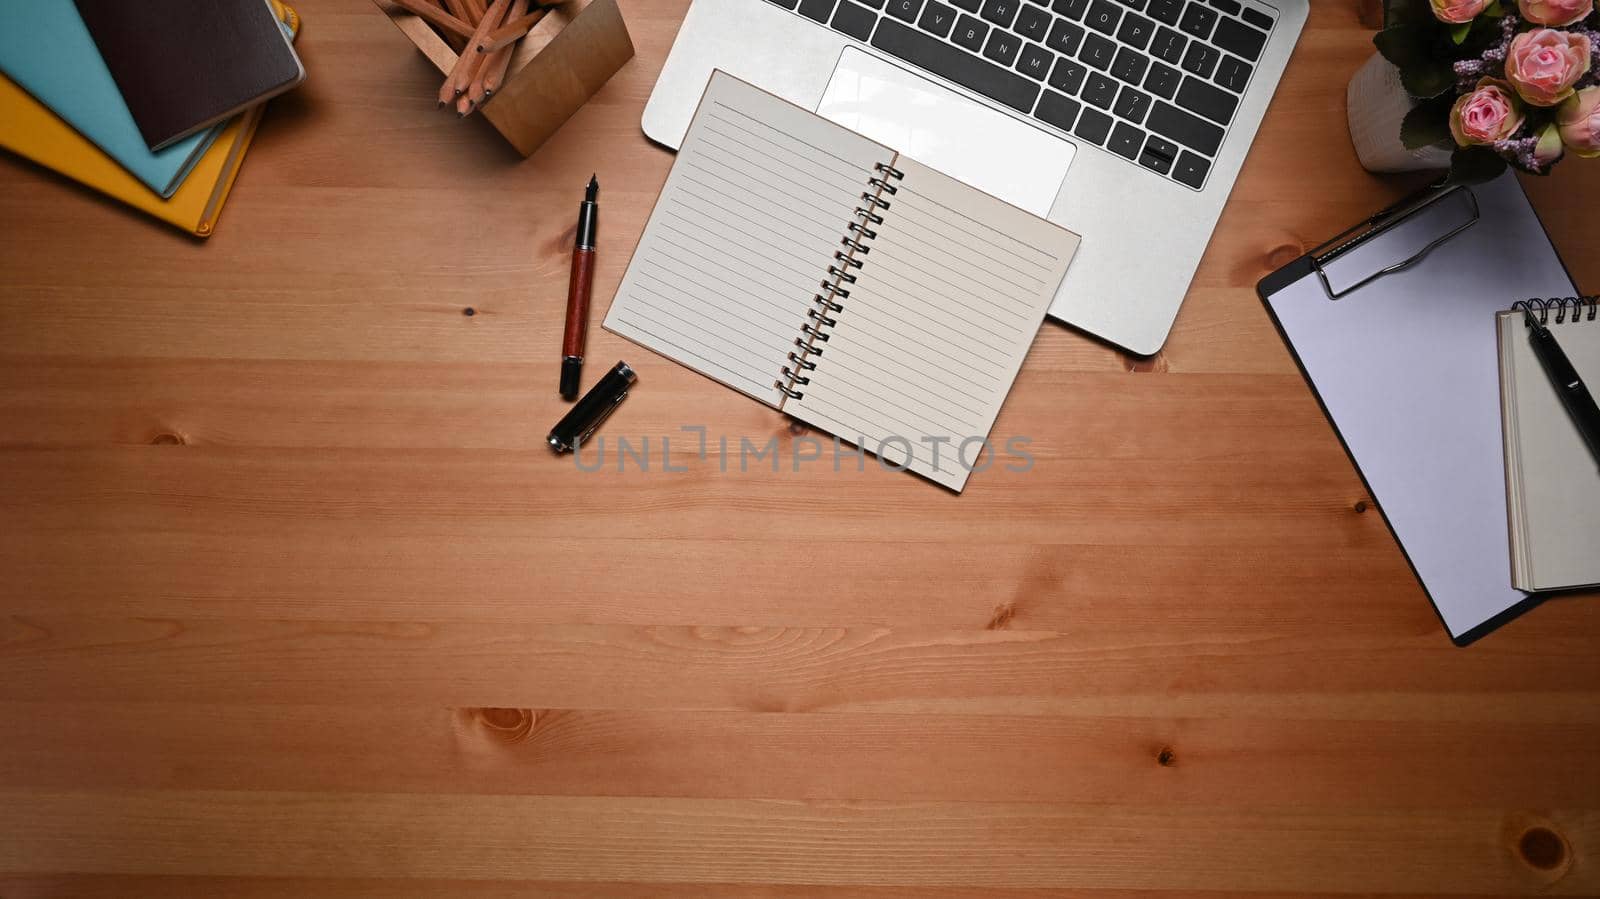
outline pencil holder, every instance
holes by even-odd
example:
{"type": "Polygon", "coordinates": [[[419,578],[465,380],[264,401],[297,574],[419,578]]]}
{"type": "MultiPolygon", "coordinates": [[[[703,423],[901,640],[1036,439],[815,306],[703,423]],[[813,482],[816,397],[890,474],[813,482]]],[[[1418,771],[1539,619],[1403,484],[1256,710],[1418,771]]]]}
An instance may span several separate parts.
{"type": "MultiPolygon", "coordinates": [[[[479,113],[525,157],[531,155],[631,58],[635,51],[615,0],[569,0],[551,9],[516,45],[504,82],[479,113]]],[[[387,0],[373,1],[440,72],[448,75],[459,55],[429,23],[387,0]]]]}

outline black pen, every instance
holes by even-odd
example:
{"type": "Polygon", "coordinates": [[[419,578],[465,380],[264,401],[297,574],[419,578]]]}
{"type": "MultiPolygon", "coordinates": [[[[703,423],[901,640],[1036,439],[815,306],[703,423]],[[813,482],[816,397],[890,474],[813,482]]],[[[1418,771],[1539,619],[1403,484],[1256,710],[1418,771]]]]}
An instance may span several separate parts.
{"type": "Polygon", "coordinates": [[[584,395],[549,433],[547,440],[553,451],[561,453],[573,450],[591,436],[627,395],[637,376],[626,362],[620,362],[588,392],[584,395]]]}
{"type": "Polygon", "coordinates": [[[1525,320],[1529,329],[1532,348],[1595,459],[1600,464],[1600,409],[1556,338],[1528,309],[1524,308],[1525,320]]]}

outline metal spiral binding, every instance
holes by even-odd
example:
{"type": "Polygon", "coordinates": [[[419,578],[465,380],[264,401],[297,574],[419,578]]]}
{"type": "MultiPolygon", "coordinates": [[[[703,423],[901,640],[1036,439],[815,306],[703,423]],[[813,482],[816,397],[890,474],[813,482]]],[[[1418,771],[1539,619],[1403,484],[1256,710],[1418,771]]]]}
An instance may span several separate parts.
{"type": "Polygon", "coordinates": [[[1552,315],[1554,324],[1575,323],[1581,320],[1594,322],[1600,315],[1600,295],[1553,297],[1547,299],[1535,298],[1515,302],[1512,307],[1514,310],[1527,312],[1530,316],[1536,316],[1541,325],[1552,324],[1552,315]]]}
{"type": "Polygon", "coordinates": [[[870,226],[884,224],[884,218],[880,213],[889,209],[892,203],[884,197],[897,195],[900,186],[889,182],[904,180],[903,171],[879,162],[874,165],[875,175],[867,180],[871,190],[859,195],[865,204],[855,208],[855,219],[846,226],[847,232],[827,269],[827,278],[820,282],[822,291],[814,295],[799,337],[794,342],[796,349],[787,354],[788,365],[781,366],[781,378],[773,384],[785,397],[798,400],[803,398],[805,392],[796,388],[810,384],[812,378],[805,373],[817,370],[815,358],[823,356],[823,344],[831,338],[828,329],[838,324],[837,316],[846,309],[840,301],[850,299],[850,289],[844,285],[857,283],[859,271],[871,249],[868,243],[877,237],[877,231],[870,226]]]}

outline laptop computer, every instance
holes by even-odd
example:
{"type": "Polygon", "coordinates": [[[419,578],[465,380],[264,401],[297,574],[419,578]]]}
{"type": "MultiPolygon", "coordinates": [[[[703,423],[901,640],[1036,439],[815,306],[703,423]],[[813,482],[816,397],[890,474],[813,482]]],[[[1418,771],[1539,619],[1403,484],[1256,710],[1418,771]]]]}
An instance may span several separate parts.
{"type": "Polygon", "coordinates": [[[646,136],[671,148],[679,146],[713,69],[721,69],[1082,235],[1084,242],[1049,310],[1052,316],[1139,355],[1161,349],[1310,10],[1304,0],[694,0],[642,117],[646,136]]]}

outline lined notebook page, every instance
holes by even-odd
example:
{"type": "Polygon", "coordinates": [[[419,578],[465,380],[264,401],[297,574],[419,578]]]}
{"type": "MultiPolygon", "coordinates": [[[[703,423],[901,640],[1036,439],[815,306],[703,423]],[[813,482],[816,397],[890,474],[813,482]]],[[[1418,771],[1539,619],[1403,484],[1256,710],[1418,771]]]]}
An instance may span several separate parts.
{"type": "Polygon", "coordinates": [[[893,151],[718,71],[711,80],[604,323],[604,327],[770,405],[777,406],[783,395],[774,387],[842,239],[878,162],[889,163],[893,151]]]}
{"type": "MultiPolygon", "coordinates": [[[[1600,584],[1600,470],[1533,349],[1521,312],[1501,312],[1498,317],[1501,364],[1502,409],[1507,460],[1507,484],[1512,518],[1514,586],[1534,592],[1600,584]]],[[[1559,323],[1548,325],[1581,379],[1593,390],[1600,384],[1600,320],[1559,323]]]]}
{"type": "Polygon", "coordinates": [[[862,261],[828,338],[800,398],[786,402],[784,411],[959,492],[982,447],[975,439],[968,448],[964,466],[956,456],[964,439],[987,437],[1080,240],[1076,235],[901,156],[893,165],[904,174],[890,203],[862,261]]]}

